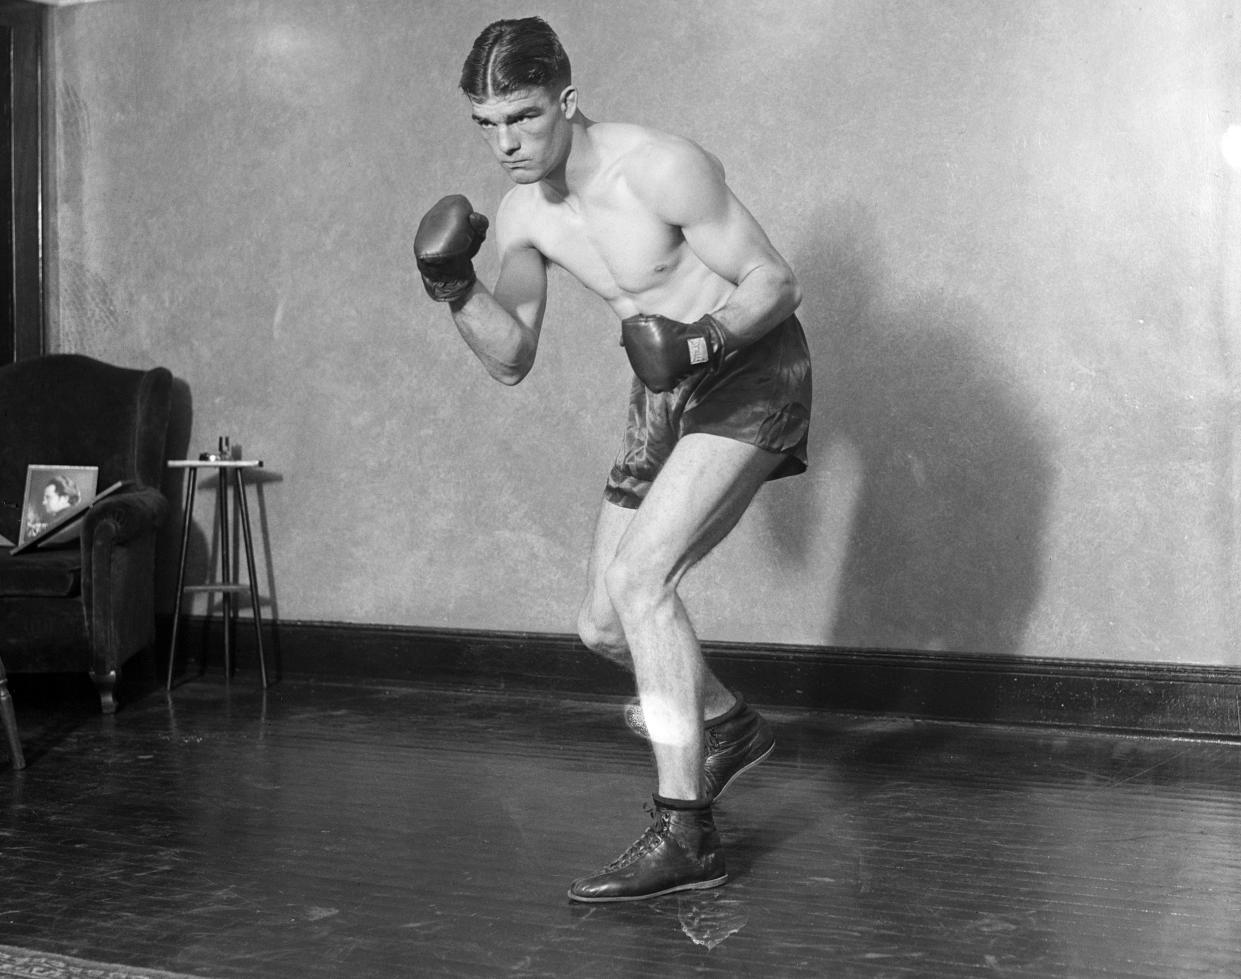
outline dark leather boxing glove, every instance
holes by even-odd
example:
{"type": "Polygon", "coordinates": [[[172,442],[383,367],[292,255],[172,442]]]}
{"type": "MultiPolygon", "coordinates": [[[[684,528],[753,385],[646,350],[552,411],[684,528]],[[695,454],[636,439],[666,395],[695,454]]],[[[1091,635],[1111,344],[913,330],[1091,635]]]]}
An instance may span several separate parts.
{"type": "Polygon", "coordinates": [[[658,315],[639,314],[622,319],[621,340],[634,372],[647,388],[656,393],[669,391],[692,372],[702,369],[715,370],[722,364],[726,351],[726,334],[718,322],[709,313],[690,325],[658,315]]]}
{"type": "Polygon", "coordinates": [[[468,199],[462,195],[450,195],[441,199],[423,217],[415,234],[414,247],[417,264],[427,293],[434,301],[451,302],[463,299],[476,279],[472,261],[485,239],[489,223],[485,216],[474,211],[468,199]]]}

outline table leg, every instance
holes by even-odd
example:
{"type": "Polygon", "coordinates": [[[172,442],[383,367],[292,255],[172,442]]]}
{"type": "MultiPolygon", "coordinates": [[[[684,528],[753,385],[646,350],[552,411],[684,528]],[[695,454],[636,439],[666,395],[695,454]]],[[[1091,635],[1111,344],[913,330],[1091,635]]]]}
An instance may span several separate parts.
{"type": "Polygon", "coordinates": [[[228,470],[222,467],[219,471],[218,488],[219,516],[220,524],[221,584],[225,586],[222,595],[225,671],[226,682],[230,682],[233,673],[232,658],[232,628],[233,608],[232,597],[228,588],[232,583],[232,567],[230,557],[230,539],[228,505],[228,470]]]}
{"type": "Polygon", "coordinates": [[[239,468],[236,472],[236,488],[247,566],[247,570],[256,644],[259,660],[263,689],[267,688],[269,683],[262,641],[260,605],[253,548],[253,540],[248,509],[248,504],[243,481],[242,472],[239,468]]]}

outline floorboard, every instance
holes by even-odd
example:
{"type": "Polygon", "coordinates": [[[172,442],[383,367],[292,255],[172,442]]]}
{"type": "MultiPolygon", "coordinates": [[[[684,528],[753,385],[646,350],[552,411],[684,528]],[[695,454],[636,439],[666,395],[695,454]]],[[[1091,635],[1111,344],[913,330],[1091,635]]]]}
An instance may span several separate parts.
{"type": "Polygon", "coordinates": [[[88,691],[67,693],[13,680],[29,767],[20,773],[0,766],[0,943],[221,979],[429,976],[848,976],[1236,977],[1241,965],[1241,747],[1227,743],[1111,737],[844,717],[808,711],[771,710],[780,743],[771,759],[737,783],[717,810],[732,880],[722,889],[622,906],[579,906],[565,899],[569,881],[610,861],[641,833],[653,783],[647,746],[625,729],[617,701],[419,686],[284,681],[263,695],[251,679],[199,679],[126,705],[114,718],[97,715],[88,691]]]}

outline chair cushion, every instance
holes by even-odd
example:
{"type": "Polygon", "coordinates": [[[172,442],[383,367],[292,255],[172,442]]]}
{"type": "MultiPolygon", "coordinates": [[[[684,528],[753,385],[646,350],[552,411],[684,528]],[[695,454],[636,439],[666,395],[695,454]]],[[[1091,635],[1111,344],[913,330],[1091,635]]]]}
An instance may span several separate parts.
{"type": "Polygon", "coordinates": [[[20,596],[70,597],[81,593],[81,556],[79,547],[66,547],[57,549],[35,550],[16,555],[6,554],[0,555],[0,597],[20,596]]]}

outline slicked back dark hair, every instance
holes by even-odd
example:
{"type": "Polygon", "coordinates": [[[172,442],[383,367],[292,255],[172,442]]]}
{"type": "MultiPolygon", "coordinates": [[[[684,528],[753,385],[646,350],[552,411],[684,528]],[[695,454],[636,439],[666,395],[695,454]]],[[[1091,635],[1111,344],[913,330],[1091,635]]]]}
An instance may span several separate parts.
{"type": "Polygon", "coordinates": [[[499,20],[486,27],[476,40],[464,64],[460,81],[461,90],[474,101],[497,95],[507,95],[533,88],[550,89],[557,94],[571,83],[571,64],[555,32],[541,17],[499,20]]]}

